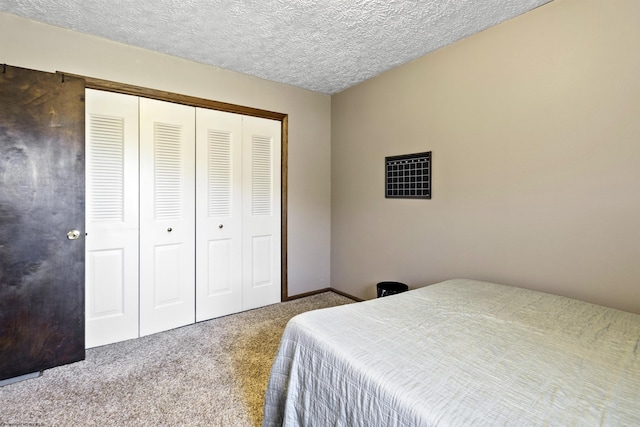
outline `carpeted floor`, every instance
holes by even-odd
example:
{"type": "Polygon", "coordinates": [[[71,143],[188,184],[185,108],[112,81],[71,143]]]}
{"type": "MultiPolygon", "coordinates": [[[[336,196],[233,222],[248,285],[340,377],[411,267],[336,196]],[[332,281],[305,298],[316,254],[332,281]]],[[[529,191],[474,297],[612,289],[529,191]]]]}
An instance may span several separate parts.
{"type": "Polygon", "coordinates": [[[0,426],[257,426],[261,425],[263,399],[270,369],[285,325],[292,316],[306,311],[354,302],[331,291],[320,294],[216,319],[141,338],[87,350],[85,361],[44,371],[42,377],[0,387],[0,426]]]}

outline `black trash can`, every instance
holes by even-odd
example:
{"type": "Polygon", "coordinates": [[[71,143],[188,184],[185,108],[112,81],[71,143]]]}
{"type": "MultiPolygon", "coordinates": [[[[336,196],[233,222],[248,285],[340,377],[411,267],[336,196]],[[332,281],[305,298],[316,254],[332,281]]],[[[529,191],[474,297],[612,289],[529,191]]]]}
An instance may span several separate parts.
{"type": "Polygon", "coordinates": [[[408,290],[408,285],[399,282],[391,281],[386,281],[377,283],[377,296],[378,298],[400,293],[408,290]]]}

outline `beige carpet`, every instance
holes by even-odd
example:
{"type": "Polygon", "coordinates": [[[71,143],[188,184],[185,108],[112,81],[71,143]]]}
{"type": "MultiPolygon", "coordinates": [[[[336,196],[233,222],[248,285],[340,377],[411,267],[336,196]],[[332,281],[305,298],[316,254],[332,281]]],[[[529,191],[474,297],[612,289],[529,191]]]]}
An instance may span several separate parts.
{"type": "Polygon", "coordinates": [[[320,294],[216,319],[137,339],[87,350],[86,360],[44,371],[42,377],[0,387],[0,426],[257,426],[261,425],[263,399],[270,369],[286,322],[295,315],[306,311],[354,302],[331,291],[320,294]]]}

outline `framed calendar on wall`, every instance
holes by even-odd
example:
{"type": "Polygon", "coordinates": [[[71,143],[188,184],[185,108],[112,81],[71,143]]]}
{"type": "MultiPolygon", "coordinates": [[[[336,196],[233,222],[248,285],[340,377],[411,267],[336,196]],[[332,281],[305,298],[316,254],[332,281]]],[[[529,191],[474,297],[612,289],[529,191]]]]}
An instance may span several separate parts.
{"type": "Polygon", "coordinates": [[[431,199],[432,152],[424,152],[411,154],[385,157],[385,198],[406,198],[431,199]]]}

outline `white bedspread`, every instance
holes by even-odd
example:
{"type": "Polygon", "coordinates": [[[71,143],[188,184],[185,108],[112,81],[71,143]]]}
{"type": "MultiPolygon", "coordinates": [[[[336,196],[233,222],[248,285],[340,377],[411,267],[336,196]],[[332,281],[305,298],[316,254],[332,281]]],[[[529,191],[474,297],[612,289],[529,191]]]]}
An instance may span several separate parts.
{"type": "Polygon", "coordinates": [[[286,327],[272,371],[266,395],[263,426],[382,426],[387,427],[430,426],[507,425],[594,426],[599,425],[640,426],[640,316],[571,299],[523,289],[469,280],[452,280],[423,288],[383,298],[305,313],[294,317],[286,327]]]}

